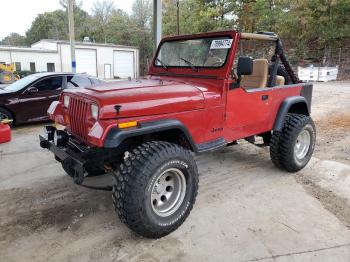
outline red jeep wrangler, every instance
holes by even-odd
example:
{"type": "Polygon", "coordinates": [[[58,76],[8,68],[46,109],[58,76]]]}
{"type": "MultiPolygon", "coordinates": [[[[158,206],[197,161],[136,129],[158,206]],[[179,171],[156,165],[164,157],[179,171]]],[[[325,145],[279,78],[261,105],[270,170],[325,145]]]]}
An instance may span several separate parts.
{"type": "Polygon", "coordinates": [[[312,85],[300,83],[286,59],[280,38],[273,33],[265,32],[255,34],[227,31],[193,35],[170,37],[162,40],[146,77],[138,80],[114,82],[78,90],[68,90],[62,93],[60,101],[52,103],[48,111],[50,118],[66,128],[59,130],[52,126],[46,126],[40,140],[41,147],[49,149],[77,184],[96,189],[112,190],[113,205],[121,220],[137,233],[146,237],[157,238],[167,235],[181,225],[189,214],[195,201],[198,189],[198,170],[192,154],[212,151],[235,144],[237,140],[243,139],[260,146],[270,146],[271,161],[279,168],[292,172],[302,169],[310,160],[315,144],[315,127],[310,115],[312,85]],[[105,179],[112,178],[112,185],[105,179]],[[261,47],[265,43],[270,47],[261,47]],[[271,59],[266,60],[270,53],[271,59]]]}

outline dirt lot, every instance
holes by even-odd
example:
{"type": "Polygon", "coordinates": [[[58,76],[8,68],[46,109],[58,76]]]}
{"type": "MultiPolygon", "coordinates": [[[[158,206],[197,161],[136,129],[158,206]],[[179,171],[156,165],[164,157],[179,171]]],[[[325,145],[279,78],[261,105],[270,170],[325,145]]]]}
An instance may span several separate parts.
{"type": "Polygon", "coordinates": [[[42,124],[18,128],[13,131],[14,141],[0,146],[0,261],[345,261],[350,261],[350,181],[350,82],[316,84],[314,88],[313,109],[312,115],[316,123],[318,133],[317,146],[313,160],[304,170],[295,175],[285,173],[274,168],[269,158],[268,148],[257,148],[244,142],[239,145],[197,157],[200,174],[200,189],[195,207],[186,222],[173,234],[158,240],[143,239],[128,230],[118,219],[112,208],[110,193],[90,190],[76,186],[55,161],[50,153],[39,148],[37,135],[41,130],[42,124]]]}

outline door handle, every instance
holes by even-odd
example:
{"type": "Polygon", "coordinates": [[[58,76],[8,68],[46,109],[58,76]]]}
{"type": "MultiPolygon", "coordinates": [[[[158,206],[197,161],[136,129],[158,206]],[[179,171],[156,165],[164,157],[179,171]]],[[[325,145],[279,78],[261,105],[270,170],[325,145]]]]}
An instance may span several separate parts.
{"type": "Polygon", "coordinates": [[[264,101],[269,99],[267,98],[270,96],[266,95],[262,95],[261,99],[264,101]]]}

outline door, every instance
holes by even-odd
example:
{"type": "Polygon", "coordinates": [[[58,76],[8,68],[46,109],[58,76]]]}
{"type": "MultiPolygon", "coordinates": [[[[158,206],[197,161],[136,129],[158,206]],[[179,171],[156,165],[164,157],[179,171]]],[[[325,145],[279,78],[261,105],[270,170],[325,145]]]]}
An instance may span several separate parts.
{"type": "Polygon", "coordinates": [[[135,78],[134,61],[134,52],[132,51],[114,51],[114,56],[113,60],[114,66],[114,77],[121,78],[135,78]]]}
{"type": "Polygon", "coordinates": [[[58,100],[62,89],[63,76],[53,76],[42,79],[34,83],[24,91],[20,97],[19,103],[21,108],[23,121],[28,121],[28,122],[44,120],[48,118],[47,115],[47,111],[52,102],[58,100]]]}
{"type": "Polygon", "coordinates": [[[85,73],[89,75],[96,76],[97,76],[97,61],[96,50],[92,49],[76,49],[76,69],[77,73],[85,73]]]}
{"type": "Polygon", "coordinates": [[[104,79],[111,79],[111,64],[105,64],[104,67],[104,79]]]}
{"type": "Polygon", "coordinates": [[[237,136],[244,137],[267,131],[269,124],[270,109],[272,104],[272,95],[273,89],[269,88],[258,88],[246,90],[240,87],[228,90],[227,97],[226,116],[227,126],[232,129],[235,129],[237,136]]]}

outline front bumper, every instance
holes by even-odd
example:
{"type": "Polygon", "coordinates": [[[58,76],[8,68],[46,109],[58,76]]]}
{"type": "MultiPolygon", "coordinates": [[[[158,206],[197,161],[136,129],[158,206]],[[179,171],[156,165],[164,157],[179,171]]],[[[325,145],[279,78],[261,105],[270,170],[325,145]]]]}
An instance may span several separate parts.
{"type": "Polygon", "coordinates": [[[83,180],[87,176],[87,172],[85,168],[86,161],[77,154],[71,150],[67,149],[69,148],[64,148],[58,147],[41,135],[39,135],[40,143],[40,145],[42,148],[50,150],[55,156],[56,160],[57,160],[62,163],[62,165],[66,172],[73,178],[74,182],[78,184],[82,184],[83,180]]]}
{"type": "Polygon", "coordinates": [[[63,168],[67,173],[68,175],[72,177],[74,182],[79,185],[92,189],[100,190],[111,191],[113,187],[114,181],[113,177],[108,173],[103,172],[98,174],[92,175],[88,173],[91,172],[91,166],[89,170],[89,157],[84,157],[69,148],[69,146],[63,147],[56,146],[53,142],[49,141],[45,136],[39,134],[40,144],[42,148],[50,150],[55,156],[55,159],[61,163],[63,168]]]}

